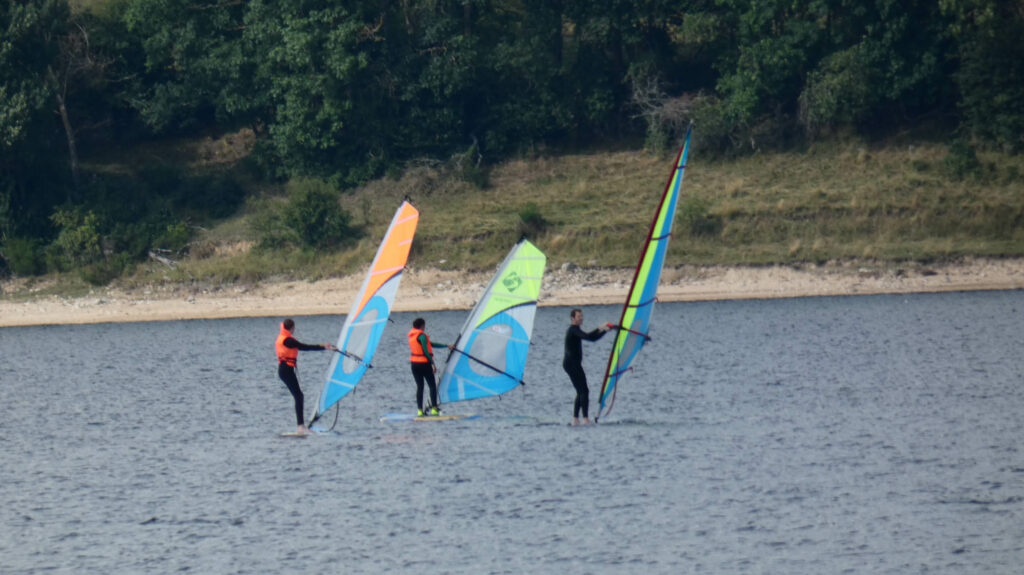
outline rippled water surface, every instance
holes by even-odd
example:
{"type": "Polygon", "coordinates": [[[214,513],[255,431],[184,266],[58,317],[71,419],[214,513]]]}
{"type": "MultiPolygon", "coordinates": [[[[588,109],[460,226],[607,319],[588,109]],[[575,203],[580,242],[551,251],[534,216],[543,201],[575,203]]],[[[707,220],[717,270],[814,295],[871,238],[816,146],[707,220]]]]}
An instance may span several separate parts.
{"type": "MultiPolygon", "coordinates": [[[[297,440],[278,436],[294,427],[290,395],[277,379],[273,349],[278,319],[256,319],[1,329],[3,417],[0,421],[0,573],[370,573],[385,572],[522,573],[1018,573],[1024,557],[1024,292],[1001,292],[673,304],[659,306],[650,344],[620,389],[614,411],[597,426],[570,428],[572,388],[559,363],[568,309],[541,308],[524,387],[504,397],[450,405],[447,411],[483,414],[478,420],[437,423],[379,423],[378,416],[415,407],[404,335],[414,315],[397,313],[371,370],[353,396],[343,399],[335,433],[297,440]]],[[[296,337],[305,342],[334,341],[342,317],[299,317],[296,337]]],[[[300,378],[311,404],[327,364],[326,353],[306,352],[300,358],[300,378]]],[[[423,313],[435,341],[449,342],[464,320],[464,312],[423,313]]],[[[584,347],[592,389],[602,373],[611,337],[584,347]]],[[[614,307],[587,307],[585,329],[618,318],[614,307]]]]}

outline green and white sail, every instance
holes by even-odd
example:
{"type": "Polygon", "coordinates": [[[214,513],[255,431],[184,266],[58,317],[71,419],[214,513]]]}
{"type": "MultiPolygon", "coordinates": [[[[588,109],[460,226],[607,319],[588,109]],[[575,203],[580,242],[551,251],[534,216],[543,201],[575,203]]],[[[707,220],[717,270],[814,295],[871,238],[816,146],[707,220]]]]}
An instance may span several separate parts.
{"type": "Polygon", "coordinates": [[[469,315],[450,353],[439,383],[439,401],[446,403],[499,395],[508,391],[523,383],[522,379],[525,368],[546,259],[545,255],[526,239],[521,239],[511,251],[501,265],[480,299],[469,315]]]}

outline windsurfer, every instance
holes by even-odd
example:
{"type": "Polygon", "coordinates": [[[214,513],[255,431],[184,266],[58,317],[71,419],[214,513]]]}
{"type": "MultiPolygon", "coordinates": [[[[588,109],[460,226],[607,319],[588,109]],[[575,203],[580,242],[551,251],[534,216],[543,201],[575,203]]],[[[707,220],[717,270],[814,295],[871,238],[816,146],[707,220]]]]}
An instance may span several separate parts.
{"type": "MultiPolygon", "coordinates": [[[[413,321],[412,328],[407,335],[411,353],[410,357],[411,369],[417,388],[416,396],[418,409],[417,416],[424,416],[423,401],[424,383],[428,385],[430,397],[430,404],[428,408],[430,415],[439,415],[440,411],[438,401],[437,388],[435,375],[437,370],[434,360],[433,347],[429,337],[424,331],[426,323],[423,318],[417,318],[413,321]]],[[[437,344],[443,347],[452,347],[446,344],[437,344]]]]}
{"type": "Polygon", "coordinates": [[[583,416],[583,424],[590,424],[589,413],[589,391],[586,375],[582,366],[582,340],[595,341],[601,338],[610,328],[610,323],[585,333],[580,326],[583,321],[583,312],[579,309],[573,309],[570,314],[570,325],[566,333],[564,347],[563,369],[568,374],[576,392],[573,413],[572,425],[579,425],[579,418],[581,411],[583,416]]]}
{"type": "Polygon", "coordinates": [[[279,362],[278,369],[278,374],[294,398],[295,409],[297,424],[297,433],[306,435],[309,431],[304,421],[304,396],[299,384],[296,372],[298,351],[329,350],[337,350],[333,344],[327,343],[317,345],[301,343],[292,336],[296,324],[293,319],[289,318],[282,321],[280,333],[275,343],[275,350],[279,362]]]}

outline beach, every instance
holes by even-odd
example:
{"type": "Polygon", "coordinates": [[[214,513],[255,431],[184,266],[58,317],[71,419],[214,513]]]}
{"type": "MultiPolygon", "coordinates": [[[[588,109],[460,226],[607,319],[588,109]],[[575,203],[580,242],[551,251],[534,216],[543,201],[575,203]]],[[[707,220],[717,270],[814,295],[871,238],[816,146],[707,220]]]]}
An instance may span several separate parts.
{"type": "MultiPolygon", "coordinates": [[[[0,301],[0,327],[250,317],[347,314],[365,273],[315,281],[274,280],[252,284],[221,286],[185,285],[157,285],[128,289],[115,287],[95,289],[85,296],[72,298],[50,295],[33,295],[32,290],[41,291],[43,286],[28,288],[24,282],[9,280],[2,283],[4,297],[0,301]]],[[[953,262],[935,264],[851,262],[753,267],[687,266],[665,269],[658,291],[658,301],[671,302],[964,291],[1024,289],[1024,259],[971,258],[953,262]]],[[[463,272],[412,267],[405,271],[393,309],[410,312],[471,308],[494,272],[463,272]]],[[[583,268],[567,264],[546,272],[540,298],[541,306],[580,306],[622,303],[635,273],[632,269],[583,268]]]]}

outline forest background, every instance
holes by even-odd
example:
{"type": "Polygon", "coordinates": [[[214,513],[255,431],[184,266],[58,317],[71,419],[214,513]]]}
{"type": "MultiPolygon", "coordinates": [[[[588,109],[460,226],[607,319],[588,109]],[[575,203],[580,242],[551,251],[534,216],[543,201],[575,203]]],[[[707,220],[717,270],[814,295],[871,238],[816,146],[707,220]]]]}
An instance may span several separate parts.
{"type": "Polygon", "coordinates": [[[490,270],[522,233],[528,234],[556,266],[632,267],[683,132],[693,123],[693,150],[669,264],[794,265],[832,261],[926,262],[971,256],[1020,257],[1024,244],[1024,1],[987,0],[712,0],[676,1],[568,0],[251,0],[1,0],[0,5],[0,270],[8,297],[46,285],[64,294],[103,285],[208,284],[336,277],[365,266],[399,201],[409,195],[424,214],[410,265],[441,269],[490,270]]]}

